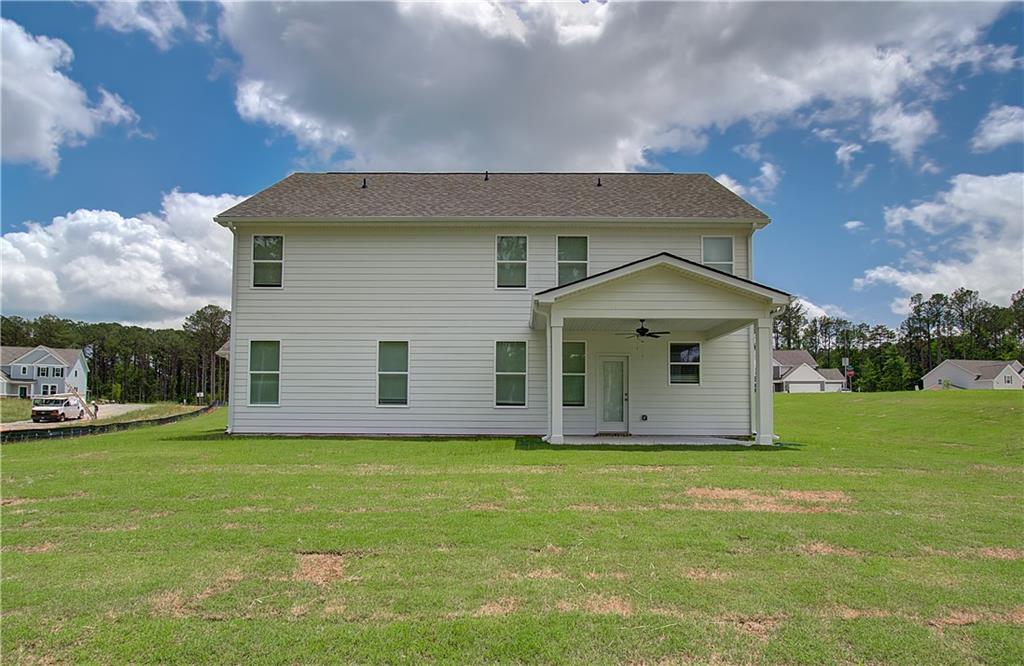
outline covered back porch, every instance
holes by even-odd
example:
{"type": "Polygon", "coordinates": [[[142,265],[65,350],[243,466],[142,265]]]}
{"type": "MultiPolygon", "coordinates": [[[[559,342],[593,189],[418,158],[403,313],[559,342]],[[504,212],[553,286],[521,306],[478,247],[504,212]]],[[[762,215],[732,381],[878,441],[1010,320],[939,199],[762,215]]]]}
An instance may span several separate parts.
{"type": "Polygon", "coordinates": [[[546,440],[552,443],[599,443],[592,438],[623,440],[624,434],[650,445],[656,438],[666,443],[737,443],[735,438],[755,435],[759,444],[772,444],[771,320],[774,312],[789,302],[789,295],[665,253],[536,294],[531,325],[547,332],[548,426],[546,440]],[[770,387],[767,391],[755,391],[757,385],[770,387]],[[635,335],[642,326],[646,335],[635,335]]]}

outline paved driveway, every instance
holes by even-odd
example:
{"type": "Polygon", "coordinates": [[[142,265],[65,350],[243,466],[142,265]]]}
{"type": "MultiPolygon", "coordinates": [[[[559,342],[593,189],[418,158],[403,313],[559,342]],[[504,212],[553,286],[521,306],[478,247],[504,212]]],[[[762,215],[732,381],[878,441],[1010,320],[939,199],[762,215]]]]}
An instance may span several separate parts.
{"type": "MultiPolygon", "coordinates": [[[[80,421],[52,422],[34,423],[30,420],[12,422],[0,424],[0,431],[50,428],[63,425],[70,423],[79,423],[86,424],[92,422],[86,417],[80,421]]],[[[130,403],[128,404],[108,404],[99,406],[99,417],[102,419],[117,416],[151,406],[147,404],[140,404],[130,403]]]]}

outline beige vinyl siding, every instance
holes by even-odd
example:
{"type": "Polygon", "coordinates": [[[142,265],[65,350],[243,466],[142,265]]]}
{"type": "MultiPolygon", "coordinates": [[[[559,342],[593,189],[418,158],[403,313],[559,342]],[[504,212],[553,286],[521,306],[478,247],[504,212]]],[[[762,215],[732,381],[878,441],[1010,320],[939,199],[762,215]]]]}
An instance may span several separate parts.
{"type": "MultiPolygon", "coordinates": [[[[701,235],[731,233],[726,228],[531,224],[465,226],[353,224],[296,225],[242,224],[235,231],[231,431],[247,433],[544,434],[547,425],[546,332],[529,328],[532,293],[555,285],[556,235],[588,235],[591,274],[664,251],[699,262],[701,235]],[[528,395],[526,408],[494,408],[494,342],[500,340],[528,341],[528,395]],[[410,341],[408,409],[382,410],[376,407],[376,343],[388,339],[410,341]],[[248,342],[263,339],[281,340],[280,406],[248,408],[248,342]],[[273,290],[251,288],[251,247],[253,234],[285,235],[285,288],[273,290]],[[528,289],[518,290],[495,289],[495,236],[528,235],[528,289]]],[[[658,355],[657,380],[637,396],[650,396],[651,413],[659,417],[648,426],[669,427],[661,416],[676,411],[679,420],[706,408],[709,419],[723,413],[729,427],[749,434],[748,356],[745,331],[715,342],[703,350],[708,372],[731,378],[726,385],[716,379],[697,400],[667,387],[667,353],[658,355]],[[725,390],[736,395],[723,407],[725,390]]],[[[748,229],[735,229],[736,272],[746,277],[748,229]]],[[[593,390],[596,347],[588,346],[588,386],[593,390]]],[[[570,336],[590,341],[592,336],[570,336]]]]}

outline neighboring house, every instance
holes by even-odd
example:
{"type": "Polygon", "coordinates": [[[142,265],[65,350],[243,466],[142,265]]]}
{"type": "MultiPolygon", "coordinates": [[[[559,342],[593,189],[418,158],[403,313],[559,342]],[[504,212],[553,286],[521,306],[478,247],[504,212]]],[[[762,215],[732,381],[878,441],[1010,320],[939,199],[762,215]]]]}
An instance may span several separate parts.
{"type": "Polygon", "coordinates": [[[60,349],[41,346],[34,347],[19,347],[7,346],[0,348],[0,392],[3,396],[28,398],[66,392],[68,385],[72,386],[85,398],[87,389],[88,365],[81,349],[60,349]]]}
{"type": "Polygon", "coordinates": [[[947,387],[957,389],[1024,389],[1024,379],[1021,374],[1024,367],[1017,361],[947,359],[923,376],[922,385],[924,389],[941,389],[947,387]]]}
{"type": "Polygon", "coordinates": [[[805,350],[775,350],[773,354],[773,375],[775,392],[802,393],[839,392],[845,388],[845,382],[842,371],[831,368],[819,368],[814,358],[805,350]]]}
{"type": "Polygon", "coordinates": [[[758,443],[772,442],[772,392],[755,393],[754,385],[771,386],[772,316],[792,300],[788,293],[751,281],[751,236],[770,219],[709,176],[695,174],[463,173],[297,173],[220,214],[215,221],[234,232],[229,433],[536,434],[561,443],[566,436],[617,433],[640,435],[757,436],[758,443]]]}

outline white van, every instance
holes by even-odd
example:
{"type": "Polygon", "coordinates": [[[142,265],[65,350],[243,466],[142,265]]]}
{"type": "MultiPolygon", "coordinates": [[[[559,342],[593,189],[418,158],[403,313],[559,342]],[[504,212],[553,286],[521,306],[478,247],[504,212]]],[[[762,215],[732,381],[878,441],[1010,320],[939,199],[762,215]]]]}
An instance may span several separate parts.
{"type": "Polygon", "coordinates": [[[77,397],[65,395],[52,395],[50,396],[34,398],[32,403],[31,418],[33,422],[52,421],[64,421],[68,419],[83,419],[85,411],[83,406],[77,397]]]}

